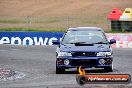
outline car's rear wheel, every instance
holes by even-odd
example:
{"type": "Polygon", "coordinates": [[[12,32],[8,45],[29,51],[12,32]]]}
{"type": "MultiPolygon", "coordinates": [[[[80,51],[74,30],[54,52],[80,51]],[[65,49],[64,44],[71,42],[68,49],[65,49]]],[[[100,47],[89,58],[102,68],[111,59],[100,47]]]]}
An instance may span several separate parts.
{"type": "Polygon", "coordinates": [[[104,68],[105,72],[112,72],[113,70],[112,66],[108,67],[106,67],[104,68]]]}

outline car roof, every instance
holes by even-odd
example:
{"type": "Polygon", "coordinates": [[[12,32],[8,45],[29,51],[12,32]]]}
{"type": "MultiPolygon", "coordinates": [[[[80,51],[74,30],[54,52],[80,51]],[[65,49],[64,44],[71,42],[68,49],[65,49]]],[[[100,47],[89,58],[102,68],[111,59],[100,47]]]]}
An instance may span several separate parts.
{"type": "Polygon", "coordinates": [[[68,31],[103,31],[103,29],[98,27],[77,27],[73,28],[69,28],[68,31]]]}

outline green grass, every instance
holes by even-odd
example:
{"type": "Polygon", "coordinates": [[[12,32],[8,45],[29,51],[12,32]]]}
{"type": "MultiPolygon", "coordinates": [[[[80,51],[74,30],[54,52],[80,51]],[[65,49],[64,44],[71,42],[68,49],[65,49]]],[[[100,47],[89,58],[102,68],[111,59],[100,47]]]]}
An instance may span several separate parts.
{"type": "Polygon", "coordinates": [[[14,24],[25,23],[25,21],[23,20],[11,19],[6,20],[4,19],[0,19],[0,23],[9,23],[14,24]]]}
{"type": "MultiPolygon", "coordinates": [[[[26,32],[65,32],[66,30],[66,28],[26,28],[18,27],[15,27],[11,28],[0,28],[0,32],[6,32],[4,31],[9,32],[15,32],[13,31],[21,32],[19,31],[26,32]]],[[[104,31],[107,33],[132,33],[131,31],[120,31],[113,30],[109,31],[104,31]]]]}
{"type": "MultiPolygon", "coordinates": [[[[70,26],[71,27],[76,27],[80,25],[82,26],[89,25],[97,25],[97,26],[99,25],[100,27],[100,24],[96,22],[97,19],[92,20],[92,18],[86,18],[88,19],[84,18],[69,18],[69,21],[68,18],[62,18],[52,17],[50,18],[28,18],[30,19],[24,18],[8,18],[10,19],[4,18],[0,18],[0,23],[2,23],[6,25],[1,27],[0,26],[0,31],[26,31],[41,32],[63,32],[67,29],[66,28],[70,26]]],[[[132,33],[132,32],[123,30],[118,31],[116,30],[109,29],[105,29],[105,32],[108,33],[132,33]]],[[[105,19],[103,20],[98,21],[101,23],[105,20],[105,19]]]]}
{"type": "Polygon", "coordinates": [[[122,29],[120,30],[122,31],[116,30],[112,30],[108,33],[132,33],[132,31],[126,31],[122,29]]]}
{"type": "Polygon", "coordinates": [[[14,32],[15,31],[20,32],[18,31],[23,31],[26,32],[24,31],[31,32],[65,32],[65,29],[61,28],[62,29],[52,28],[0,28],[0,32],[6,32],[4,31],[10,32],[14,32]]]}
{"type": "MultiPolygon", "coordinates": [[[[3,28],[0,28],[0,32],[15,32],[13,31],[22,32],[65,32],[67,28],[61,27],[62,28],[52,27],[35,27],[37,28],[33,27],[7,27],[3,28]]],[[[121,31],[117,30],[106,29],[105,32],[108,33],[132,33],[132,31],[128,31],[122,30],[121,31]],[[109,31],[108,32],[108,30],[109,30],[109,31]]]]}
{"type": "Polygon", "coordinates": [[[59,22],[61,21],[57,19],[49,19],[51,20],[47,19],[43,19],[41,20],[34,20],[32,21],[31,19],[31,22],[36,23],[42,23],[49,24],[59,22]]]}
{"type": "MultiPolygon", "coordinates": [[[[41,19],[40,18],[31,19],[29,18],[29,19],[23,18],[23,19],[18,19],[16,18],[16,19],[0,19],[0,23],[5,23],[6,24],[6,23],[9,23],[10,24],[30,23],[31,22],[31,23],[45,23],[45,24],[57,23],[58,22],[62,21],[59,19],[54,18],[54,19],[46,18],[46,19],[42,18],[41,19]]],[[[62,20],[63,20],[63,19],[62,20]]]]}

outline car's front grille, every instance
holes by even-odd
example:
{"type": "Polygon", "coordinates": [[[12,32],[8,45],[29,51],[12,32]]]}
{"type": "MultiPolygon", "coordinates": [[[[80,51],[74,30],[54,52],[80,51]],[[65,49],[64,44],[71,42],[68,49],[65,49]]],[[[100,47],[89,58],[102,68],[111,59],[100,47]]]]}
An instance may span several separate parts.
{"type": "Polygon", "coordinates": [[[79,56],[85,56],[92,57],[96,56],[96,52],[76,52],[72,53],[73,58],[74,57],[79,56]]]}
{"type": "Polygon", "coordinates": [[[83,59],[73,59],[71,63],[72,66],[78,66],[91,67],[96,65],[96,60],[86,59],[87,60],[83,59]]]}

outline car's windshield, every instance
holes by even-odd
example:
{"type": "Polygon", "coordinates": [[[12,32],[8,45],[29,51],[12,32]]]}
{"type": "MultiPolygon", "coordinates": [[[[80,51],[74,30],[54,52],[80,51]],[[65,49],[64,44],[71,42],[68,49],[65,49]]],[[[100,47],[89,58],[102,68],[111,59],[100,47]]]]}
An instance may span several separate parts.
{"type": "Polygon", "coordinates": [[[108,42],[103,32],[101,31],[67,31],[67,32],[64,36],[62,40],[62,44],[66,44],[79,43],[86,43],[90,44],[97,43],[108,43],[108,42]]]}

